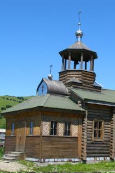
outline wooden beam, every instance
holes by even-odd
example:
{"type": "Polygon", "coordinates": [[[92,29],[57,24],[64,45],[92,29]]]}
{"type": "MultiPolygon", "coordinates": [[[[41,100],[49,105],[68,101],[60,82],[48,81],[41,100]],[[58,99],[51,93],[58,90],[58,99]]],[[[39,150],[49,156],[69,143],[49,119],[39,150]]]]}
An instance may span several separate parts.
{"type": "Polygon", "coordinates": [[[67,60],[65,58],[64,66],[64,70],[66,70],[67,60]]]}
{"type": "Polygon", "coordinates": [[[42,163],[42,112],[40,112],[40,160],[42,163]]]}
{"type": "Polygon", "coordinates": [[[112,117],[111,126],[111,147],[110,158],[113,160],[115,160],[115,108],[112,113],[112,117]]]}
{"type": "Polygon", "coordinates": [[[94,57],[92,60],[92,71],[94,71],[94,57]]]}
{"type": "Polygon", "coordinates": [[[81,61],[80,68],[82,71],[83,67],[83,52],[81,55],[81,61]]]}
{"type": "Polygon", "coordinates": [[[69,53],[68,62],[68,69],[70,69],[71,65],[71,53],[69,53]]]}
{"type": "Polygon", "coordinates": [[[78,128],[78,156],[81,160],[81,156],[82,146],[82,119],[81,118],[77,121],[79,121],[78,128]]]}
{"type": "Polygon", "coordinates": [[[74,60],[74,69],[76,69],[76,66],[77,64],[74,60]]]}
{"type": "Polygon", "coordinates": [[[60,70],[64,71],[64,69],[65,63],[64,65],[65,61],[64,63],[64,57],[62,57],[62,69],[60,70]]]}
{"type": "MultiPolygon", "coordinates": [[[[82,127],[82,145],[81,156],[83,157],[81,157],[83,161],[86,161],[87,155],[87,122],[88,110],[86,110],[86,112],[85,116],[83,120],[82,127]]],[[[87,108],[86,107],[86,109],[87,109],[87,108]]]]}
{"type": "Polygon", "coordinates": [[[87,62],[85,60],[85,70],[87,70],[87,62]]]}
{"type": "Polygon", "coordinates": [[[90,71],[94,71],[94,59],[92,55],[90,62],[90,71]]]}

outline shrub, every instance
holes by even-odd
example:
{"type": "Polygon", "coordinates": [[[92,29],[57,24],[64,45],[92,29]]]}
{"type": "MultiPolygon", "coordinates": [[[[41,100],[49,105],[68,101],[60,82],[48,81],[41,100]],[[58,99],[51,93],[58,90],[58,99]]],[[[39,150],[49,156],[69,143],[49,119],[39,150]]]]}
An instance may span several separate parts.
{"type": "Polygon", "coordinates": [[[6,109],[7,108],[13,107],[10,105],[6,105],[6,109]]]}
{"type": "Polygon", "coordinates": [[[2,110],[6,110],[6,107],[2,106],[1,109],[2,110]]]}

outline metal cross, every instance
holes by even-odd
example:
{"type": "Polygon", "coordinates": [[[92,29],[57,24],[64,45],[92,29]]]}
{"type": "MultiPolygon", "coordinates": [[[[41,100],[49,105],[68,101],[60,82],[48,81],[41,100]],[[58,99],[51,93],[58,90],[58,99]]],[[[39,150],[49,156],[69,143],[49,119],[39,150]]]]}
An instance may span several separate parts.
{"type": "Polygon", "coordinates": [[[52,73],[52,69],[53,65],[50,65],[50,75],[52,73]]]}
{"type": "Polygon", "coordinates": [[[78,14],[79,23],[81,23],[81,15],[82,11],[79,11],[78,14]]]}

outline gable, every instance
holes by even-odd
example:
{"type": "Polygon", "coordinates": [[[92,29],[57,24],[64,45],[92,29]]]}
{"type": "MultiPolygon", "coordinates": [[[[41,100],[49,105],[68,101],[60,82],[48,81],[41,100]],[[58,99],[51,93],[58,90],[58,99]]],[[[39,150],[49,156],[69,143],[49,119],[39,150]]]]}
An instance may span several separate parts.
{"type": "Polygon", "coordinates": [[[43,78],[37,88],[36,93],[38,96],[49,94],[53,94],[64,95],[68,95],[68,91],[66,87],[63,83],[63,82],[56,80],[52,80],[44,78],[43,78]]]}

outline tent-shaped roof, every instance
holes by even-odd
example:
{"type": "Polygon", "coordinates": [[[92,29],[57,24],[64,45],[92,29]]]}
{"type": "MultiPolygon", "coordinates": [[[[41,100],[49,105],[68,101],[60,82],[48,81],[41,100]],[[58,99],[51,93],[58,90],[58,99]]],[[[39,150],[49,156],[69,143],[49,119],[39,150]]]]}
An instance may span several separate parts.
{"type": "Polygon", "coordinates": [[[91,51],[85,44],[80,41],[78,42],[79,41],[76,42],[72,45],[68,48],[70,49],[85,49],[91,51]]]}
{"type": "Polygon", "coordinates": [[[73,61],[77,61],[77,60],[79,61],[81,57],[81,53],[85,54],[84,55],[84,60],[89,61],[91,58],[92,55],[94,59],[97,58],[97,54],[96,52],[89,49],[85,44],[80,41],[78,41],[76,42],[72,45],[65,49],[59,52],[59,54],[65,58],[65,59],[69,59],[68,58],[69,53],[71,53],[71,57],[73,61]]]}

